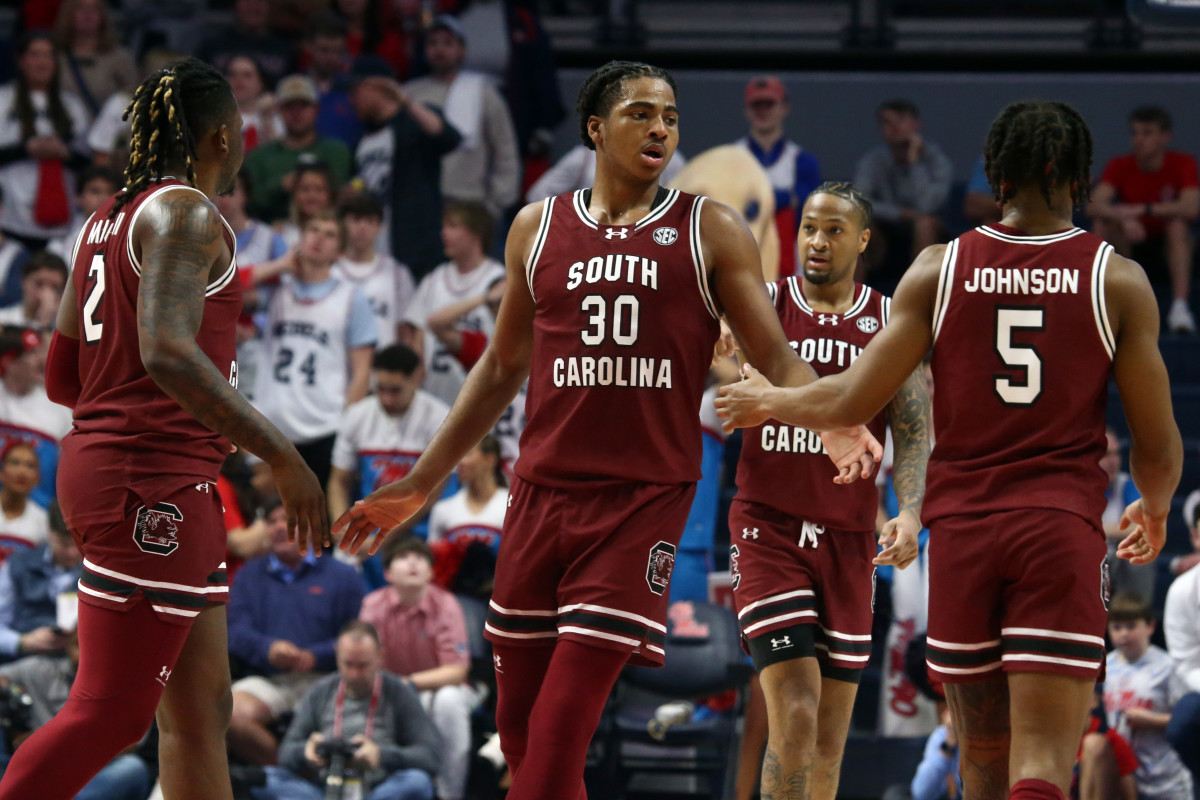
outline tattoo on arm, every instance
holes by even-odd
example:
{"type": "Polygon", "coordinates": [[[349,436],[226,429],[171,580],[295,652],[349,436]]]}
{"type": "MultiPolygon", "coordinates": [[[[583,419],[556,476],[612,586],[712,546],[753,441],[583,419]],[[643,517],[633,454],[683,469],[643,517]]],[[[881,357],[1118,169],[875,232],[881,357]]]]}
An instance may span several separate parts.
{"type": "Polygon", "coordinates": [[[888,419],[893,435],[895,454],[893,469],[893,479],[900,510],[911,510],[919,520],[925,491],[926,469],[931,449],[931,402],[926,387],[922,368],[918,368],[905,382],[889,404],[888,419]]]}
{"type": "Polygon", "coordinates": [[[221,218],[214,208],[191,192],[175,191],[163,194],[158,202],[146,208],[147,225],[139,228],[142,247],[142,268],[138,301],[139,346],[149,374],[162,389],[201,423],[267,461],[290,447],[283,435],[242,397],[195,342],[205,311],[205,294],[213,264],[226,253],[221,218]]]}
{"type": "Polygon", "coordinates": [[[778,755],[768,746],[765,752],[763,765],[760,800],[810,800],[811,792],[812,752],[808,754],[805,767],[785,773],[778,755]]]}

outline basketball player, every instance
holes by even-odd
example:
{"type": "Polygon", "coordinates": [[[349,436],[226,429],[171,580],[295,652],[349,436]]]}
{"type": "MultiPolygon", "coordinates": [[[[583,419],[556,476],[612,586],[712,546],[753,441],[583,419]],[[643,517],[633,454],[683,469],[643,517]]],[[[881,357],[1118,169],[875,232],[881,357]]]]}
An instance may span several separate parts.
{"type": "MultiPolygon", "coordinates": [[[[497,718],[502,748],[513,775],[512,800],[572,800],[584,796],[582,777],[587,747],[611,687],[625,663],[662,664],[667,590],[678,540],[700,475],[701,441],[698,408],[723,309],[747,354],[783,384],[813,380],[814,374],[790,349],[766,298],[756,244],[736,212],[700,197],[661,188],[657,181],[679,142],[674,82],[662,69],[630,62],[611,62],[586,79],[578,100],[581,137],[598,154],[594,187],[526,206],[518,215],[507,242],[508,284],[492,341],[470,375],[438,436],[405,479],[377,491],[341,517],[342,547],[354,551],[377,529],[373,550],[387,532],[404,521],[494,423],[528,377],[527,421],[497,564],[496,583],[485,632],[494,644],[499,696],[497,718]]],[[[861,428],[826,439],[843,481],[868,473],[879,445],[861,428]]]]}
{"type": "Polygon", "coordinates": [[[75,243],[73,278],[64,295],[48,364],[47,388],[53,400],[74,407],[74,430],[64,438],[58,486],[64,517],[84,557],[79,610],[80,666],[65,707],[17,750],[0,784],[0,799],[67,800],[118,753],[140,740],[158,710],[162,787],[168,800],[231,800],[225,748],[230,699],[225,613],[225,531],[215,482],[232,440],[269,463],[288,510],[289,533],[318,550],[327,534],[323,494],[294,447],[236,391],[235,323],[242,304],[234,256],[234,237],[210,199],[230,189],[242,160],[241,119],[228,83],[214,68],[190,58],[152,74],[137,88],[128,112],[133,130],[126,188],[94,212],[75,243]]]}
{"type": "Polygon", "coordinates": [[[1107,595],[1106,550],[1101,518],[1105,503],[1105,407],[1110,373],[1116,381],[1131,433],[1131,473],[1143,497],[1126,508],[1122,527],[1134,526],[1117,553],[1137,565],[1153,560],[1164,544],[1166,515],[1181,471],[1181,443],[1173,418],[1167,376],[1157,345],[1159,326],[1155,300],[1142,269],[1100,239],[1072,226],[1072,209],[1086,200],[1092,155],[1090,134],[1079,113],[1064,103],[1022,102],[1004,108],[988,134],[984,156],[988,180],[1003,208],[1002,221],[923,251],[905,275],[894,298],[890,322],[847,370],[800,389],[774,387],[752,368],[748,380],[725,388],[717,406],[729,427],[757,425],[770,418],[805,427],[842,426],[870,418],[892,398],[932,346],[937,446],[929,462],[925,522],[930,525],[928,663],[932,678],[944,682],[958,737],[965,796],[972,799],[1061,800],[1069,785],[1081,729],[1103,661],[1107,595]]]}
{"type": "MultiPolygon", "coordinates": [[[[834,800],[859,677],[869,657],[874,596],[874,565],[893,564],[903,569],[916,557],[925,466],[929,453],[929,400],[919,368],[867,426],[880,441],[890,423],[895,444],[895,477],[901,512],[884,526],[879,543],[885,549],[876,557],[875,516],[879,498],[868,481],[840,487],[831,483],[835,471],[823,453],[816,433],[772,420],[746,433],[737,471],[738,493],[730,510],[731,556],[735,607],[767,701],[769,735],[762,773],[763,797],[785,796],[789,785],[781,777],[801,774],[816,800],[834,800]]],[[[870,237],[871,203],[848,183],[824,183],[806,199],[798,225],[802,277],[789,277],[769,286],[782,327],[794,349],[822,376],[846,369],[887,324],[891,300],[854,281],[855,266],[870,237]]]]}

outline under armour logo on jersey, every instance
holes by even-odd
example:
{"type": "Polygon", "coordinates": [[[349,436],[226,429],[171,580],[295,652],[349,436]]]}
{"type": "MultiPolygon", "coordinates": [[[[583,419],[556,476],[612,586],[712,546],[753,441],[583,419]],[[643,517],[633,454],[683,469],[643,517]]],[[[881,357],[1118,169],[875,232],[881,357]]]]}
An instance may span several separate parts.
{"type": "Polygon", "coordinates": [[[755,539],[759,538],[758,535],[759,528],[743,528],[742,537],[744,539],[755,539]]]}
{"type": "Polygon", "coordinates": [[[814,549],[818,547],[818,541],[817,536],[825,532],[824,526],[804,521],[801,528],[801,536],[798,542],[798,546],[802,548],[810,542],[814,549]]]}
{"type": "Polygon", "coordinates": [[[166,665],[161,668],[159,675],[155,678],[164,687],[172,672],[166,665]]]}
{"type": "Polygon", "coordinates": [[[513,501],[513,495],[510,494],[507,498],[506,504],[508,508],[511,508],[513,501]]]}
{"type": "Polygon", "coordinates": [[[823,325],[829,324],[830,325],[838,325],[838,315],[834,314],[818,314],[818,324],[823,325]]]}
{"type": "Polygon", "coordinates": [[[494,654],[493,657],[495,672],[503,674],[503,671],[501,667],[501,656],[498,654],[494,654]]]}
{"type": "Polygon", "coordinates": [[[785,635],[780,639],[771,638],[770,643],[771,641],[772,650],[775,651],[791,647],[792,643],[789,636],[785,635]]]}
{"type": "Polygon", "coordinates": [[[610,228],[606,228],[605,238],[610,240],[615,238],[624,239],[628,238],[628,232],[626,228],[610,228]]]}

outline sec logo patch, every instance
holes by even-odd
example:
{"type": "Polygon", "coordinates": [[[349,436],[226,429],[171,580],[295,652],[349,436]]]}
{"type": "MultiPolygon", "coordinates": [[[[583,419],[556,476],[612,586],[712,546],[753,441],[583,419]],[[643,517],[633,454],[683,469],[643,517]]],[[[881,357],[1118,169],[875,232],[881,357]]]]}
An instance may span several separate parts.
{"type": "Polygon", "coordinates": [[[675,228],[669,227],[661,227],[654,230],[653,235],[653,239],[657,244],[666,246],[674,243],[678,237],[678,232],[675,228]]]}

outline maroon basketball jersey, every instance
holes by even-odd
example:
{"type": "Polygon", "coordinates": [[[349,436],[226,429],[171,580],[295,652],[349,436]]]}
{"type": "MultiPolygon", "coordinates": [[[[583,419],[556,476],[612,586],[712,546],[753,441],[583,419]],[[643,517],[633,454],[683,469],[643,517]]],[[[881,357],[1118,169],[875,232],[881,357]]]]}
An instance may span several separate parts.
{"type": "Polygon", "coordinates": [[[587,212],[587,189],[546,200],[526,275],[535,305],[532,363],[526,404],[527,422],[514,471],[523,479],[550,486],[569,486],[588,481],[635,481],[666,484],[699,480],[702,448],[699,406],[719,327],[700,246],[699,219],[705,198],[662,188],[652,210],[638,223],[620,226],[601,225],[587,212]]]}
{"type": "MultiPolygon", "coordinates": [[[[878,496],[873,481],[859,481],[845,486],[832,483],[839,471],[829,458],[817,432],[771,420],[755,428],[745,430],[736,479],[739,499],[763,504],[806,521],[844,530],[874,530],[878,496]]],[[[891,299],[861,284],[855,284],[855,302],[843,315],[816,312],[804,298],[802,279],[793,275],[768,287],[789,345],[821,376],[844,372],[887,322],[891,299]]],[[[886,409],[867,424],[872,434],[882,443],[885,437],[886,409]]]]}
{"type": "MultiPolygon", "coordinates": [[[[126,203],[114,218],[108,218],[115,197],[92,214],[78,238],[72,264],[80,326],[79,372],[82,389],[74,413],[74,428],[64,439],[59,483],[78,487],[85,474],[96,487],[128,486],[148,504],[188,483],[216,481],[219,469],[230,449],[229,443],[189,415],[147,375],[140,356],[137,313],[140,267],[129,234],[148,200],[168,191],[200,193],[174,178],[148,188],[126,203]]],[[[195,341],[234,387],[237,380],[235,324],[243,303],[234,258],[226,270],[207,288],[204,315],[195,341]]],[[[112,492],[88,492],[85,496],[59,491],[63,510],[70,525],[102,521],[121,516],[123,498],[112,492]]],[[[225,224],[225,237],[231,254],[236,248],[233,232],[225,224]]]]}
{"type": "Polygon", "coordinates": [[[941,517],[1022,508],[1053,508],[1073,512],[1098,525],[1105,503],[1106,476],[1099,463],[1106,450],[1105,419],[1108,381],[1115,344],[1105,307],[1104,278],[1113,247],[1077,227],[1053,235],[1027,236],[1012,228],[997,224],[972,230],[946,246],[933,316],[933,354],[935,447],[929,463],[927,495],[923,515],[927,522],[941,517]]]}

